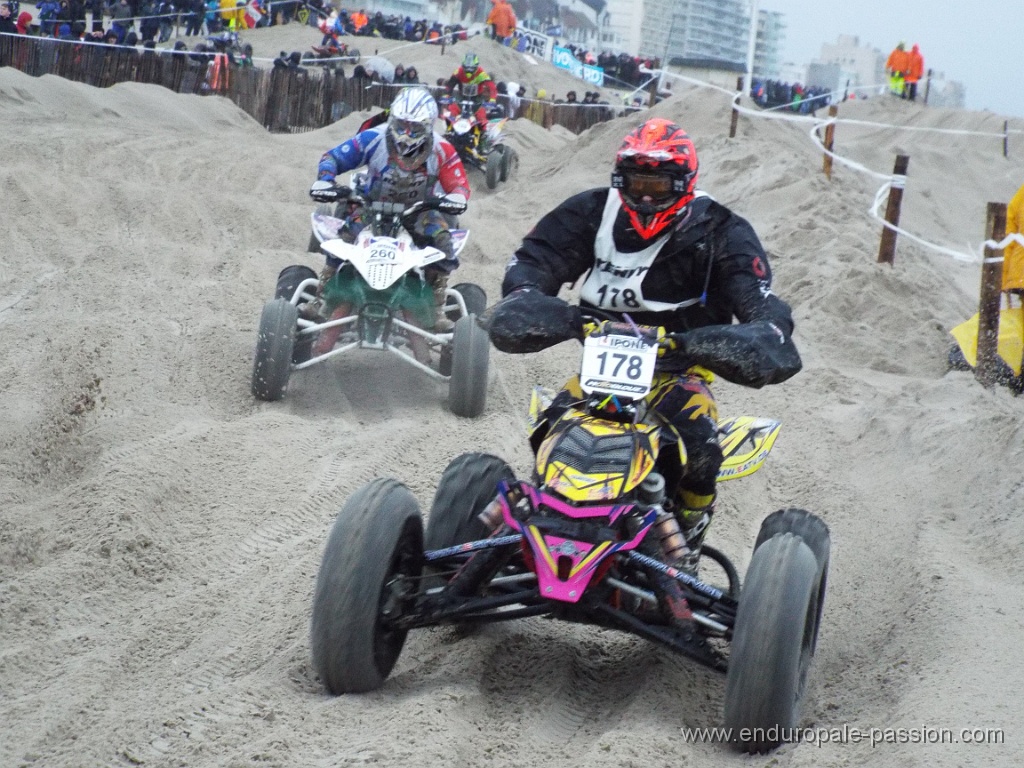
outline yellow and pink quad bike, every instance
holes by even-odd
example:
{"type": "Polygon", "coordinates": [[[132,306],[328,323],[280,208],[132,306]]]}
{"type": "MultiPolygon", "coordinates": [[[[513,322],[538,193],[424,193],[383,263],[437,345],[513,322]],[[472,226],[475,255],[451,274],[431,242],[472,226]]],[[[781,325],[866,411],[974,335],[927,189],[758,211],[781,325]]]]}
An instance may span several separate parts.
{"type": "MultiPolygon", "coordinates": [[[[518,479],[504,459],[479,452],[457,456],[442,473],[424,529],[417,501],[405,485],[394,479],[377,479],[357,490],[340,510],[325,547],[314,596],[310,638],[314,665],[328,691],[335,694],[365,691],[384,685],[410,629],[441,624],[494,622],[541,615],[617,629],[645,637],[725,674],[725,725],[733,729],[732,745],[745,751],[766,751],[778,746],[797,725],[818,633],[829,565],[830,538],[827,526],[814,514],[793,508],[779,510],[763,519],[743,584],[728,557],[708,544],[701,549],[701,569],[710,568],[722,583],[707,582],[673,565],[684,542],[670,507],[672,495],[665,478],[680,476],[688,458],[677,432],[648,403],[659,376],[659,349],[670,348],[679,337],[657,328],[604,323],[589,326],[578,380],[584,396],[549,423],[544,415],[545,395],[536,391],[532,406],[535,464],[530,481],[518,479]]],[[[747,477],[762,466],[779,433],[778,421],[742,416],[719,423],[719,440],[725,456],[719,480],[747,477]]]]}

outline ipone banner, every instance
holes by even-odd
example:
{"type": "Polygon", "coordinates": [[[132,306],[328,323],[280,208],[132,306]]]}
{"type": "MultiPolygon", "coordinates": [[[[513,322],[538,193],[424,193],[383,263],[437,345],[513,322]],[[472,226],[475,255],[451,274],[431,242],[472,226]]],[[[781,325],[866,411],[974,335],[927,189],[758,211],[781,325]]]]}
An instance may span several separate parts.
{"type": "Polygon", "coordinates": [[[523,53],[527,53],[535,56],[543,60],[550,60],[552,46],[550,37],[542,33],[530,30],[526,28],[517,26],[516,31],[517,42],[516,43],[516,50],[523,53]]]}
{"type": "Polygon", "coordinates": [[[584,64],[578,60],[570,50],[559,46],[553,46],[552,63],[556,66],[566,70],[578,78],[598,87],[604,86],[604,74],[602,68],[584,64]]]}

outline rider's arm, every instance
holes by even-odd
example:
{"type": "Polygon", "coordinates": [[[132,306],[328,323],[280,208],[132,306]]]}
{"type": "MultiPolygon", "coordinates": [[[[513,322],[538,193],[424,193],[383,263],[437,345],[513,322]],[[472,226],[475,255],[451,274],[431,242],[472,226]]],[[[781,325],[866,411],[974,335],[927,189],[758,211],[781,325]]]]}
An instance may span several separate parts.
{"type": "Polygon", "coordinates": [[[360,167],[366,164],[376,140],[383,140],[383,134],[376,131],[368,130],[361,133],[324,153],[319,162],[317,180],[333,181],[337,175],[360,167]]]}
{"type": "Polygon", "coordinates": [[[771,271],[768,260],[752,227],[743,218],[733,215],[725,227],[724,247],[716,260],[713,280],[708,293],[726,297],[738,323],[700,327],[687,332],[685,344],[686,358],[713,371],[731,382],[755,388],[784,381],[797,373],[803,365],[792,338],[794,323],[789,305],[773,293],[771,271]]]}
{"type": "Polygon", "coordinates": [[[442,139],[435,142],[440,151],[438,177],[438,182],[448,199],[457,200],[460,194],[463,202],[467,202],[470,197],[470,190],[463,162],[454,147],[447,141],[442,139]]]}
{"type": "Polygon", "coordinates": [[[556,295],[563,284],[575,282],[594,265],[594,244],[608,192],[607,186],[574,195],[545,215],[525,237],[506,270],[502,286],[503,297],[522,286],[532,286],[551,296],[556,295]]]}
{"type": "Polygon", "coordinates": [[[574,282],[594,265],[593,245],[608,192],[608,188],[599,188],[573,196],[543,217],[526,237],[507,268],[502,287],[503,299],[491,310],[488,318],[490,339],[497,349],[511,353],[532,353],[570,339],[582,337],[583,322],[579,308],[557,297],[558,292],[563,283],[574,282]]]}

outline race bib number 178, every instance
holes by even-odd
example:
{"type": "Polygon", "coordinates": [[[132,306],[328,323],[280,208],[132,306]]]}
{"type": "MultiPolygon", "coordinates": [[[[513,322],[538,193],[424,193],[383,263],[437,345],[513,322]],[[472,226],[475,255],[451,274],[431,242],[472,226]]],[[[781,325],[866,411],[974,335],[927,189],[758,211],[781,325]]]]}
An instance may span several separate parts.
{"type": "Polygon", "coordinates": [[[581,387],[587,394],[602,393],[627,396],[632,399],[640,399],[650,392],[657,359],[657,345],[646,340],[633,336],[619,335],[589,336],[585,341],[580,376],[581,387]]]}

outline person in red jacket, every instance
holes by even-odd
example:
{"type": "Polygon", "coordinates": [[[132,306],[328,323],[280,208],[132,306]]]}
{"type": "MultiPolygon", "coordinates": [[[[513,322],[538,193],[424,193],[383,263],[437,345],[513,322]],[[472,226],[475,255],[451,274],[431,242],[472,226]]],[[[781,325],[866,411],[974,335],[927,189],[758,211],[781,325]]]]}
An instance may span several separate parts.
{"type": "Polygon", "coordinates": [[[923,57],[920,52],[918,44],[914,44],[911,51],[907,56],[907,66],[904,79],[907,87],[906,97],[913,102],[916,98],[917,88],[917,84],[924,73],[924,68],[923,57]]]}
{"type": "Polygon", "coordinates": [[[463,97],[468,96],[474,100],[478,106],[475,115],[481,133],[485,133],[488,122],[488,111],[497,105],[497,87],[490,75],[480,66],[479,57],[474,53],[467,53],[461,65],[446,83],[448,90],[454,90],[457,86],[461,90],[463,97]]]}

